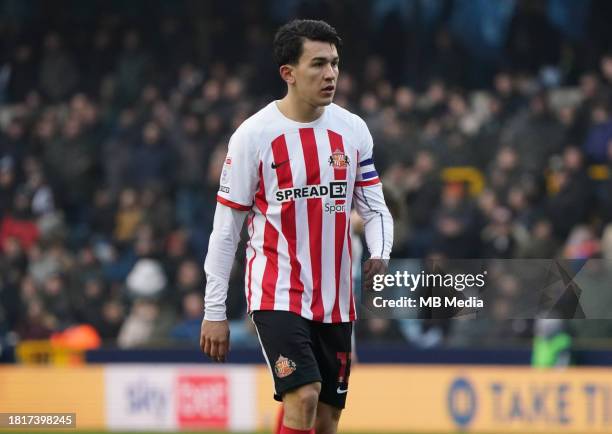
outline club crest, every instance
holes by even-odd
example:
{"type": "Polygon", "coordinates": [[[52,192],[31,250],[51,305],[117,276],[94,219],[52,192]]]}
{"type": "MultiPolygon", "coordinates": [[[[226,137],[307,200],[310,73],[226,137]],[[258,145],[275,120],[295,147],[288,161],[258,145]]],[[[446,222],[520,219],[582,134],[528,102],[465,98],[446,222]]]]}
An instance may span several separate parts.
{"type": "Polygon", "coordinates": [[[278,378],[284,378],[292,374],[296,369],[296,363],[280,354],[274,365],[274,369],[276,374],[278,378]]]}
{"type": "Polygon", "coordinates": [[[329,165],[335,168],[346,168],[350,163],[349,157],[345,155],[343,151],[336,149],[328,159],[329,165]]]}

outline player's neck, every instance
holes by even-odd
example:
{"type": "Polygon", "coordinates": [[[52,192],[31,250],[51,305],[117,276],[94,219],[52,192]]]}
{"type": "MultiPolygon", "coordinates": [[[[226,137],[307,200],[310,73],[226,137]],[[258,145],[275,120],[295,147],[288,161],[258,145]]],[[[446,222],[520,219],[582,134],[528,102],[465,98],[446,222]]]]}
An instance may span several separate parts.
{"type": "Polygon", "coordinates": [[[314,106],[297,98],[289,93],[282,99],[277,102],[277,106],[278,108],[284,116],[294,121],[302,123],[308,123],[317,120],[324,112],[324,106],[314,106]]]}

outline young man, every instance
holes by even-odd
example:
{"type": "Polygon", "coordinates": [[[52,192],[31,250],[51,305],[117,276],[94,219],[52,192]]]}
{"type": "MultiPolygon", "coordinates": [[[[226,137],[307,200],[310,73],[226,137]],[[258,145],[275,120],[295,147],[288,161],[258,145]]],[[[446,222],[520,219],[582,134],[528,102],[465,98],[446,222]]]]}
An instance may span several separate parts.
{"type": "Polygon", "coordinates": [[[205,267],[207,278],[204,319],[201,332],[201,349],[215,361],[224,362],[229,348],[229,331],[225,313],[228,280],[241,228],[247,213],[249,237],[245,282],[248,307],[274,380],[275,398],[284,404],[282,433],[335,434],[342,409],[345,405],[350,371],[351,333],[355,312],[351,274],[350,212],[352,203],[364,219],[366,239],[371,256],[364,266],[366,282],[385,270],[392,244],[393,224],[382,194],[382,188],[372,160],[373,141],[366,125],[360,118],[332,103],[338,76],[338,46],[342,43],[334,28],[322,21],[296,20],[281,27],[274,38],[274,53],[281,77],[287,83],[288,93],[282,100],[274,101],[244,122],[232,136],[221,177],[214,222],[205,267]]]}

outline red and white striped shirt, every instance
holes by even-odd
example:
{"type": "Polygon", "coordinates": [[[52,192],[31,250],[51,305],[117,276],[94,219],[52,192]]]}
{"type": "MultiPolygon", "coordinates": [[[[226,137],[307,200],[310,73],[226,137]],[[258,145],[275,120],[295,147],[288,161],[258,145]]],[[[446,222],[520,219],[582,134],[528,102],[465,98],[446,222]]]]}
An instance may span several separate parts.
{"type": "MultiPolygon", "coordinates": [[[[356,210],[365,216],[370,234],[381,234],[366,237],[372,256],[388,258],[392,242],[392,222],[382,196],[381,184],[372,159],[373,141],[365,123],[357,116],[333,104],[326,107],[321,117],[311,123],[300,123],[286,118],[273,102],[243,123],[232,136],[221,176],[218,202],[235,210],[249,211],[245,282],[248,310],[278,310],[291,311],[308,319],[324,322],[351,322],[356,318],[351,275],[350,213],[354,197],[356,210]],[[372,251],[370,239],[376,239],[376,251],[372,251]]],[[[207,274],[216,274],[207,268],[207,274]]],[[[207,305],[209,300],[207,284],[207,305]]]]}

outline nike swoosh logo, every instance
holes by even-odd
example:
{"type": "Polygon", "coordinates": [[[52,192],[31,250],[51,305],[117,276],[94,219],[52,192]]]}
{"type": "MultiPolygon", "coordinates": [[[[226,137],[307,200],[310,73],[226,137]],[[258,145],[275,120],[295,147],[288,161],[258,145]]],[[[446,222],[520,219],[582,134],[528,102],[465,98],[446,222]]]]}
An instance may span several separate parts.
{"type": "Polygon", "coordinates": [[[281,162],[277,164],[276,165],[273,161],[271,164],[271,168],[273,169],[276,169],[282,165],[290,161],[290,159],[288,159],[286,160],[281,162]]]}
{"type": "Polygon", "coordinates": [[[339,386],[337,389],[337,393],[340,394],[342,394],[347,393],[348,389],[341,389],[339,386]]]}

